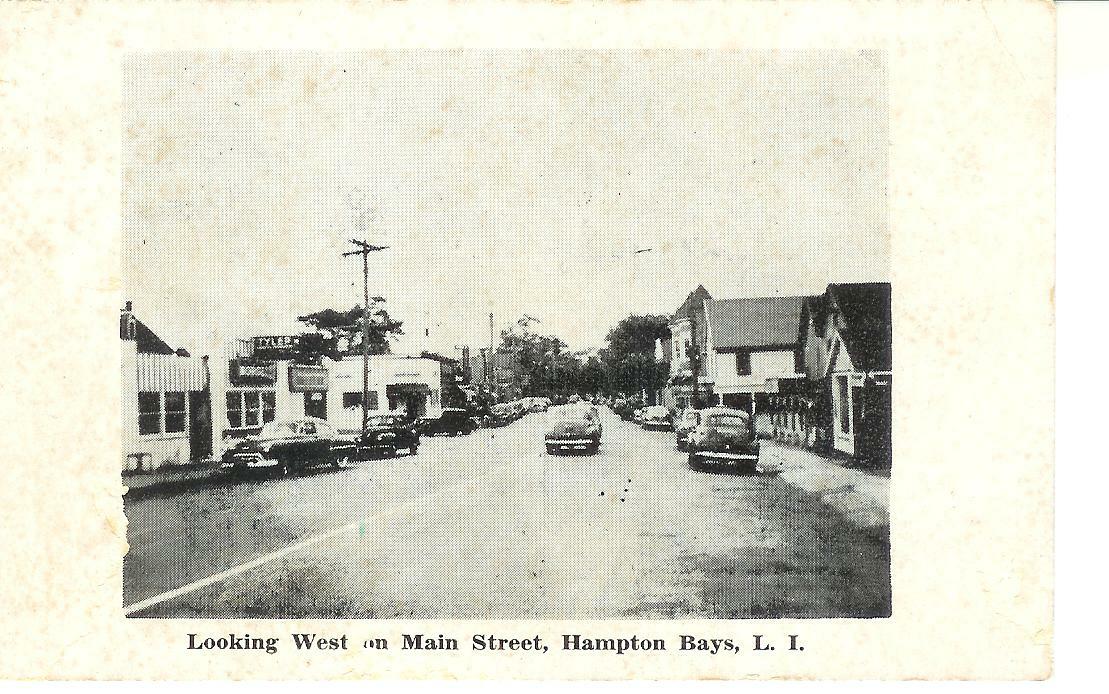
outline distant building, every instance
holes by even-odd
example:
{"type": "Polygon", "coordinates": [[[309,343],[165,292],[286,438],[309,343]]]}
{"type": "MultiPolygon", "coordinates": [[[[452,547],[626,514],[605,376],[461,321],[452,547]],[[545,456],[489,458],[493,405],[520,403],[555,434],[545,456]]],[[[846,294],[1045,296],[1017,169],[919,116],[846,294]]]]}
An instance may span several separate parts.
{"type": "MultiPolygon", "coordinates": [[[[707,339],[704,303],[713,299],[703,285],[698,285],[675,312],[669,324],[670,332],[669,345],[660,340],[656,345],[656,352],[661,351],[665,345],[669,356],[670,374],[667,386],[659,403],[674,409],[686,409],[690,404],[693,392],[691,353],[705,355],[707,339]]],[[[712,382],[702,365],[699,381],[702,398],[711,399],[712,382]]]]}

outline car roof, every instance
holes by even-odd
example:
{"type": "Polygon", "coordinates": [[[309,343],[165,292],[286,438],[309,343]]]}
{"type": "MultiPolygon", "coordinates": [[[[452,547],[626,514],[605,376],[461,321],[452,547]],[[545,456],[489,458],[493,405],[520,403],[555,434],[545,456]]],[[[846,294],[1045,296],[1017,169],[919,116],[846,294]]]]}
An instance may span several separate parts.
{"type": "Polygon", "coordinates": [[[749,414],[743,410],[733,408],[721,407],[712,407],[701,410],[702,415],[726,415],[739,416],[743,418],[749,418],[749,414]]]}

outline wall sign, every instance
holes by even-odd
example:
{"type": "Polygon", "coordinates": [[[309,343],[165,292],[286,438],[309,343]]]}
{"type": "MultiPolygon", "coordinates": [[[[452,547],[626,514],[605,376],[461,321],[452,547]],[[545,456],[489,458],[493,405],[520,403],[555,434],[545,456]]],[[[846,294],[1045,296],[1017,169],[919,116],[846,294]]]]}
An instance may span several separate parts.
{"type": "Polygon", "coordinates": [[[231,359],[229,366],[229,372],[230,380],[233,385],[272,385],[276,383],[277,377],[277,370],[275,362],[252,359],[244,359],[231,359]]]}
{"type": "Polygon", "coordinates": [[[259,336],[251,339],[254,355],[258,357],[277,358],[287,358],[298,351],[300,346],[300,336],[286,335],[278,335],[276,336],[259,336]]]}
{"type": "Polygon", "coordinates": [[[328,370],[321,366],[299,365],[289,365],[289,392],[309,392],[316,393],[328,391],[328,370]]]}

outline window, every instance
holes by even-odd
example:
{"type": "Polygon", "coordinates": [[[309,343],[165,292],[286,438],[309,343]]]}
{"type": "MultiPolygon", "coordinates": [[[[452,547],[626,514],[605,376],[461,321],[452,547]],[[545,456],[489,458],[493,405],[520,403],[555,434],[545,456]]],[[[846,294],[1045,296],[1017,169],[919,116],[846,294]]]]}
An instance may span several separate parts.
{"type": "Polygon", "coordinates": [[[186,419],[186,397],[184,392],[167,392],[164,397],[165,415],[165,432],[170,433],[180,433],[185,431],[186,419]]]}
{"type": "Polygon", "coordinates": [[[161,432],[161,394],[157,392],[140,392],[138,396],[139,420],[139,434],[156,434],[161,432]]]}
{"type": "Polygon", "coordinates": [[[230,392],[226,394],[227,407],[228,425],[232,428],[239,428],[243,426],[242,419],[242,392],[230,392]]]}
{"type": "Polygon", "coordinates": [[[259,391],[248,391],[243,393],[243,426],[250,427],[261,425],[261,396],[259,391]]]}
{"type": "Polygon", "coordinates": [[[276,415],[276,396],[273,390],[230,391],[226,396],[228,424],[230,428],[238,428],[255,427],[273,421],[276,415]]]}
{"type": "Polygon", "coordinates": [[[839,405],[838,417],[840,431],[845,434],[850,434],[851,431],[849,391],[848,375],[836,376],[839,405]]]}
{"type": "Polygon", "coordinates": [[[275,418],[276,407],[274,391],[262,391],[262,407],[263,423],[267,423],[273,421],[275,418]]]}
{"type": "MultiPolygon", "coordinates": [[[[359,390],[359,392],[343,393],[343,406],[345,409],[350,408],[358,408],[361,406],[362,394],[359,390]]],[[[368,410],[378,410],[378,392],[372,390],[368,392],[368,410]]]]}
{"type": "Polygon", "coordinates": [[[736,352],[736,371],[738,375],[745,376],[751,375],[751,354],[748,352],[736,352]]]}

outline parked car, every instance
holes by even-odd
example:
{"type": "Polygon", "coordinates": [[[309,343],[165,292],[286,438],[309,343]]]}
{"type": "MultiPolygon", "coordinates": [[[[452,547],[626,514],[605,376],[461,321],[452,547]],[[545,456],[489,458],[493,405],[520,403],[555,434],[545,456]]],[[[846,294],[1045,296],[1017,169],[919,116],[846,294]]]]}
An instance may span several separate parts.
{"type": "Polygon", "coordinates": [[[508,404],[510,408],[512,421],[522,418],[526,414],[528,413],[529,409],[528,403],[522,399],[518,399],[510,402],[508,404]]]}
{"type": "Polygon", "coordinates": [[[640,422],[642,427],[646,429],[664,430],[668,431],[672,429],[672,417],[668,408],[661,405],[649,406],[643,409],[640,422]]]}
{"type": "Polygon", "coordinates": [[[545,435],[545,444],[548,455],[570,450],[576,450],[591,454],[598,452],[602,433],[602,427],[597,407],[587,403],[577,403],[553,408],[547,412],[547,431],[545,435]]]}
{"type": "Polygon", "coordinates": [[[417,453],[420,442],[420,435],[414,423],[410,422],[402,416],[393,414],[371,415],[367,421],[367,430],[364,436],[360,433],[356,438],[359,460],[375,456],[395,456],[399,450],[405,450],[413,456],[417,453]]]}
{"type": "Polygon", "coordinates": [[[750,417],[745,411],[723,407],[713,407],[701,411],[701,422],[688,434],[688,465],[695,470],[703,469],[707,464],[724,465],[736,468],[748,473],[755,473],[759,454],[759,443],[750,424],[750,417]]]}
{"type": "Polygon", "coordinates": [[[459,408],[445,408],[436,415],[422,417],[418,424],[418,430],[421,434],[430,436],[440,434],[455,436],[473,432],[476,428],[467,411],[459,408]]]}
{"type": "Polygon", "coordinates": [[[327,464],[339,467],[349,462],[356,452],[354,439],[340,437],[325,420],[311,417],[289,420],[277,420],[266,423],[257,435],[251,436],[240,442],[224,453],[221,461],[223,466],[240,472],[253,468],[278,467],[283,475],[296,474],[312,466],[327,464]]]}
{"type": "Polygon", "coordinates": [[[509,403],[502,403],[491,406],[488,422],[490,427],[499,427],[504,426],[514,421],[514,411],[512,407],[509,403]]]}
{"type": "Polygon", "coordinates": [[[618,398],[614,402],[612,407],[614,411],[618,416],[625,421],[632,421],[634,418],[634,408],[628,400],[622,398],[618,398]]]}
{"type": "Polygon", "coordinates": [[[685,410],[681,414],[676,420],[675,428],[676,438],[676,444],[679,451],[686,451],[689,434],[696,426],[700,424],[702,411],[690,408],[685,410]]]}

